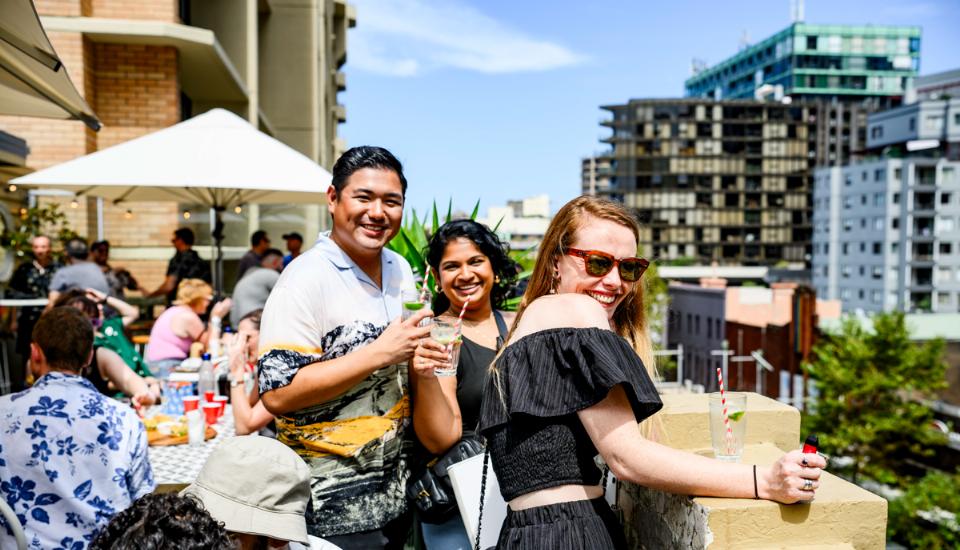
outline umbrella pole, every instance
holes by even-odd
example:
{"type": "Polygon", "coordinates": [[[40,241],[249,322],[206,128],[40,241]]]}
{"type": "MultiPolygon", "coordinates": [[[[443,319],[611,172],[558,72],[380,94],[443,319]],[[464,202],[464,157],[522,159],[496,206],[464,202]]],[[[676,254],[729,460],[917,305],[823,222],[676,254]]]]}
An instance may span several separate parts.
{"type": "Polygon", "coordinates": [[[216,295],[222,295],[224,290],[223,281],[223,256],[222,251],[223,229],[222,213],[224,208],[220,206],[215,206],[210,208],[210,219],[211,235],[213,239],[215,247],[213,262],[213,276],[214,290],[216,295]]]}

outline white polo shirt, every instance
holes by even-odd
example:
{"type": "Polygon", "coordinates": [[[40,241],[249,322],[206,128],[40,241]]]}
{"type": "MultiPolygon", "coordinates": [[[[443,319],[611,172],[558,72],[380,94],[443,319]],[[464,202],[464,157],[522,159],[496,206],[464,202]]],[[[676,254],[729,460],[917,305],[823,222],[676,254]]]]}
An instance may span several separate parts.
{"type": "MultiPolygon", "coordinates": [[[[309,534],[324,537],[377,529],[404,512],[406,505],[404,490],[409,473],[408,460],[412,444],[406,363],[383,367],[337,398],[277,418],[278,439],[293,448],[311,467],[314,509],[307,519],[309,534]]],[[[298,370],[310,364],[344,356],[375,340],[392,320],[401,315],[401,290],[415,288],[411,267],[400,255],[385,249],[381,252],[383,288],[377,286],[335,242],[324,232],[313,247],[286,267],[268,299],[261,322],[259,380],[261,394],[290,384],[298,370]]]]}

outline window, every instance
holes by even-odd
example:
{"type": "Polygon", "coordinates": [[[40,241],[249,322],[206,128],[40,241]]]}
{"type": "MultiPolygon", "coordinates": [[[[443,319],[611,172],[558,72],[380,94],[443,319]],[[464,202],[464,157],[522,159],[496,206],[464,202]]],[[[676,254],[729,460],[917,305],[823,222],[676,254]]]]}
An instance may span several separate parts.
{"type": "Polygon", "coordinates": [[[909,118],[909,131],[915,131],[916,129],[916,121],[914,117],[909,118]]]}
{"type": "Polygon", "coordinates": [[[700,322],[701,318],[699,314],[697,314],[694,319],[695,319],[695,334],[699,335],[700,333],[700,322]]]}
{"type": "Polygon", "coordinates": [[[848,209],[852,208],[852,198],[850,197],[845,197],[843,201],[843,205],[844,209],[848,209]]]}
{"type": "Polygon", "coordinates": [[[841,274],[843,278],[849,278],[851,273],[851,269],[850,266],[843,266],[841,270],[841,274]]]}
{"type": "Polygon", "coordinates": [[[866,242],[860,242],[859,245],[859,249],[860,253],[865,253],[866,251],[866,242]]]}
{"type": "Polygon", "coordinates": [[[864,289],[859,289],[858,292],[858,298],[859,300],[863,300],[865,295],[865,293],[864,289]]]}
{"type": "Polygon", "coordinates": [[[946,307],[950,305],[951,300],[950,293],[946,292],[937,292],[937,305],[941,307],[946,307]]]}
{"type": "Polygon", "coordinates": [[[883,137],[883,126],[878,125],[871,128],[870,135],[871,139],[879,139],[883,137]]]}
{"type": "Polygon", "coordinates": [[[852,220],[846,219],[848,220],[844,220],[843,225],[844,223],[844,231],[847,232],[851,231],[853,226],[852,220]]]}
{"type": "Polygon", "coordinates": [[[942,232],[948,232],[953,231],[955,226],[953,218],[949,217],[941,217],[937,219],[937,231],[942,232]]]}
{"type": "Polygon", "coordinates": [[[861,176],[861,181],[867,181],[868,177],[868,172],[865,170],[863,170],[861,176]]]}
{"type": "Polygon", "coordinates": [[[882,231],[884,227],[884,219],[880,217],[875,217],[874,220],[874,229],[878,231],[882,231]]]}
{"type": "Polygon", "coordinates": [[[849,300],[850,298],[850,290],[845,288],[842,288],[840,292],[840,296],[842,300],[849,300]]]}
{"type": "Polygon", "coordinates": [[[946,205],[950,204],[952,196],[951,193],[950,193],[945,192],[941,194],[940,200],[940,204],[942,205],[946,205]]]}
{"type": "Polygon", "coordinates": [[[891,218],[891,229],[895,229],[893,230],[899,229],[899,219],[898,217],[895,217],[891,218]]]}
{"type": "Polygon", "coordinates": [[[883,169],[876,169],[874,173],[874,181],[879,182],[883,181],[884,180],[885,170],[883,169]]]}
{"type": "Polygon", "coordinates": [[[713,327],[712,318],[708,317],[706,318],[707,338],[712,340],[713,336],[713,327]]]}
{"type": "Polygon", "coordinates": [[[817,50],[817,36],[806,36],[806,50],[817,50]]]}
{"type": "Polygon", "coordinates": [[[890,249],[891,254],[896,254],[898,251],[898,247],[899,243],[897,242],[891,242],[890,249]]]}
{"type": "Polygon", "coordinates": [[[876,241],[877,242],[873,242],[872,247],[873,254],[878,255],[882,254],[882,242],[876,241]]]}
{"type": "Polygon", "coordinates": [[[872,278],[875,279],[882,279],[883,270],[882,266],[874,266],[872,269],[872,278]]]}
{"type": "Polygon", "coordinates": [[[946,283],[950,282],[952,269],[948,267],[938,267],[936,274],[936,282],[941,283],[946,283]]]}
{"type": "Polygon", "coordinates": [[[952,243],[948,242],[941,242],[939,245],[939,250],[940,254],[948,255],[952,253],[952,243]]]}
{"type": "Polygon", "coordinates": [[[865,276],[865,266],[861,265],[858,270],[859,274],[861,277],[865,276]]]}
{"type": "Polygon", "coordinates": [[[871,300],[872,302],[877,304],[881,303],[882,297],[882,291],[878,290],[873,290],[871,294],[871,300]]]}
{"type": "MultiPolygon", "coordinates": [[[[892,204],[899,204],[900,200],[900,194],[899,192],[895,192],[892,196],[892,204]]],[[[895,171],[897,179],[899,179],[899,169],[895,171]]]]}
{"type": "Polygon", "coordinates": [[[860,222],[860,225],[861,229],[865,229],[867,225],[867,218],[862,218],[860,222]]]}
{"type": "Polygon", "coordinates": [[[842,246],[842,254],[846,255],[847,253],[848,255],[848,243],[844,242],[846,243],[842,243],[841,248],[842,246]]]}
{"type": "Polygon", "coordinates": [[[868,201],[868,198],[866,194],[865,194],[861,196],[861,205],[866,205],[868,201]]]}

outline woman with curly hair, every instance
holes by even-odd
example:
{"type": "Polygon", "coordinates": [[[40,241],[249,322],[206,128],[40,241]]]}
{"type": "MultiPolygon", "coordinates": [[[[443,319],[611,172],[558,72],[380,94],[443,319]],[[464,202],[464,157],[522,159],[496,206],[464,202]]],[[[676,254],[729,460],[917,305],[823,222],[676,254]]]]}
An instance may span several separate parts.
{"type": "Polygon", "coordinates": [[[223,524],[214,519],[197,499],[169,493],[144,495],[133,503],[131,507],[117,514],[96,536],[90,546],[90,550],[231,550],[235,547],[223,524]]]}
{"type": "MultiPolygon", "coordinates": [[[[516,264],[509,258],[506,247],[488,227],[471,220],[458,220],[444,224],[433,235],[425,254],[436,284],[433,311],[440,312],[439,319],[456,320],[465,302],[467,306],[462,322],[462,340],[456,376],[438,377],[433,373],[435,368],[444,366],[449,358],[444,347],[429,339],[422,340],[412,361],[413,422],[418,439],[432,455],[442,455],[463,437],[474,435],[479,420],[480,406],[489,367],[514,315],[500,310],[517,275],[516,264]]],[[[444,518],[421,519],[425,545],[430,549],[470,548],[458,510],[454,509],[444,518]]]]}

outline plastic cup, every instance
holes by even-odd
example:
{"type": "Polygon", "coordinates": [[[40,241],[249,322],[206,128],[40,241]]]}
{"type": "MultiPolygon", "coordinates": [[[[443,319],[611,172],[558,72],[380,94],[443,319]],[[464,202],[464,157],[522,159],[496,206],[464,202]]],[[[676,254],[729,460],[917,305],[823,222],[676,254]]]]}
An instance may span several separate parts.
{"type": "Polygon", "coordinates": [[[226,406],[228,401],[228,397],[226,396],[218,395],[214,397],[214,402],[219,405],[218,417],[222,417],[224,415],[226,406]]]}
{"type": "Polygon", "coordinates": [[[210,426],[214,425],[217,421],[219,414],[220,405],[214,402],[211,402],[203,404],[202,408],[205,420],[207,425],[210,426]]]}
{"type": "Polygon", "coordinates": [[[188,434],[188,443],[193,446],[198,445],[202,445],[205,439],[205,431],[203,414],[198,410],[187,411],[186,415],[188,434]]]}
{"type": "Polygon", "coordinates": [[[729,392],[725,393],[727,414],[729,421],[729,431],[724,421],[723,406],[720,393],[712,393],[709,397],[709,416],[711,440],[715,458],[727,462],[739,462],[743,452],[746,423],[745,413],[747,397],[746,393],[736,392],[729,392]]]}
{"type": "Polygon", "coordinates": [[[184,413],[194,410],[197,410],[199,407],[199,397],[195,396],[186,396],[182,398],[183,406],[184,413]]]}
{"type": "Polygon", "coordinates": [[[207,403],[214,403],[215,391],[211,390],[206,390],[204,393],[204,401],[207,403]]]}

